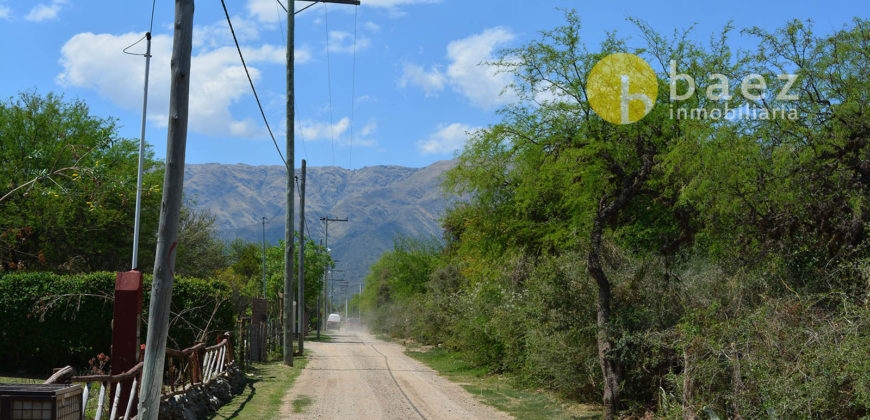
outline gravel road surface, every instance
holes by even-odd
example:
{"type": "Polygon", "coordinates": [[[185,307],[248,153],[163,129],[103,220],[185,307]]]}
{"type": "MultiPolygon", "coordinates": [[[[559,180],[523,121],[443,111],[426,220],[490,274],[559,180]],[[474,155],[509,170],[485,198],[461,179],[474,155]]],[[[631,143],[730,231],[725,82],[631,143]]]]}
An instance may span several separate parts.
{"type": "Polygon", "coordinates": [[[365,331],[330,332],[331,342],[306,342],[306,350],[311,350],[308,364],[284,398],[280,418],[309,419],[507,419],[512,417],[480,402],[459,385],[439,376],[436,372],[404,354],[404,346],[380,341],[365,331]]]}

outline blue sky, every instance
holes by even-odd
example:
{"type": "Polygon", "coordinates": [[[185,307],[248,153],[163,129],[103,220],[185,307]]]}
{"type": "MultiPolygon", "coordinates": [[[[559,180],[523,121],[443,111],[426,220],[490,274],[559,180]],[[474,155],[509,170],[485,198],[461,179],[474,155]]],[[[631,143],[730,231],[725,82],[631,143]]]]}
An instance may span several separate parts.
{"type": "MultiPolygon", "coordinates": [[[[420,166],[452,157],[470,130],[498,121],[494,111],[512,100],[512,95],[499,95],[509,79],[480,63],[492,58],[500,48],[520,46],[564,21],[561,8],[577,8],[583,23],[582,38],[593,48],[609,30],[641,42],[626,17],[639,17],[664,34],[698,23],[693,36],[702,42],[732,19],[738,28],[758,25],[772,30],[792,18],[813,19],[818,33],[828,33],[843,26],[854,16],[870,17],[870,1],[732,1],[720,3],[693,1],[654,2],[650,1],[362,0],[362,7],[317,4],[296,16],[297,162],[304,157],[311,166],[333,165],[356,168],[384,164],[420,166]]],[[[149,24],[152,0],[93,1],[89,0],[0,1],[0,96],[8,98],[23,90],[64,93],[66,97],[86,100],[95,115],[117,117],[122,137],[139,138],[145,59],[121,53],[123,48],[142,37],[149,24]]],[[[187,163],[280,164],[242,70],[219,1],[211,0],[196,3],[187,163]]],[[[283,150],[285,88],[284,57],[286,21],[275,0],[226,0],[269,121],[283,150]]],[[[156,0],[147,139],[161,158],[165,152],[169,81],[169,67],[174,1],[156,0]]],[[[736,36],[735,47],[752,48],[752,40],[736,36]]],[[[131,51],[144,52],[144,42],[131,51]]],[[[311,4],[298,0],[297,9],[311,4]]]]}

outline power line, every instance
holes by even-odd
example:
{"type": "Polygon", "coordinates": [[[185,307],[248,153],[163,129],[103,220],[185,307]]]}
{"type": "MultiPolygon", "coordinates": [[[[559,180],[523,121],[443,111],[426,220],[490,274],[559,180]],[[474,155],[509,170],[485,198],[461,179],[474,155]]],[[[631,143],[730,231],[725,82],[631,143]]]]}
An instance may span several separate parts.
{"type": "Polygon", "coordinates": [[[140,56],[144,56],[148,54],[140,54],[132,53],[128,52],[129,49],[136,45],[143,40],[146,39],[153,30],[153,24],[155,12],[156,4],[156,0],[152,0],[152,7],[151,14],[150,18],[149,31],[139,39],[137,41],[123,49],[122,52],[126,54],[140,56]]]}
{"type": "Polygon", "coordinates": [[[149,28],[149,32],[152,32],[153,30],[153,24],[155,11],[156,5],[156,0],[152,0],[152,8],[150,22],[149,28]]]}
{"type": "Polygon", "coordinates": [[[242,64],[255,98],[257,104],[264,122],[277,151],[286,168],[288,165],[279,147],[268,122],[256,90],[246,64],[238,41],[224,0],[221,0],[222,6],[235,44],[242,64]]]}
{"type": "Polygon", "coordinates": [[[128,52],[128,50],[136,45],[146,38],[150,32],[144,35],[132,44],[126,47],[122,50],[122,52],[129,55],[140,56],[144,56],[147,54],[141,54],[128,52]]]}
{"type": "MultiPolygon", "coordinates": [[[[297,11],[294,11],[294,15],[298,14],[316,4],[319,0],[315,0],[310,4],[297,11]]],[[[289,13],[287,8],[280,0],[276,0],[278,4],[283,9],[285,13],[289,13]]]]}
{"type": "Polygon", "coordinates": [[[350,133],[349,156],[349,162],[348,169],[352,169],[352,159],[353,141],[354,125],[355,103],[355,76],[356,60],[357,38],[357,24],[358,8],[355,8],[354,21],[354,41],[353,54],[352,77],[351,102],[351,116],[350,133]]]}
{"type": "Polygon", "coordinates": [[[335,156],[334,131],[333,105],[332,100],[331,77],[331,64],[329,40],[328,15],[327,6],[324,1],[324,8],[326,43],[328,78],[329,106],[330,120],[330,124],[329,128],[332,153],[332,165],[335,166],[335,156]]]}

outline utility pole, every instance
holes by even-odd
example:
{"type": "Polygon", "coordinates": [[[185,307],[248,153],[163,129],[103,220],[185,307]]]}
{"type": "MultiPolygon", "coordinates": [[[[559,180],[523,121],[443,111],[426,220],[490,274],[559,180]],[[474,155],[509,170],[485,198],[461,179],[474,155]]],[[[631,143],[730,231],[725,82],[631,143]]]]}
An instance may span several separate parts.
{"type": "MultiPolygon", "coordinates": [[[[321,217],[320,220],[324,222],[325,226],[325,245],[327,254],[329,255],[330,250],[328,246],[328,228],[329,222],[347,222],[349,219],[342,219],[325,217],[321,217]]],[[[329,280],[328,276],[325,276],[325,279],[322,292],[324,297],[323,310],[323,315],[328,315],[329,308],[328,289],[327,285],[329,280]]],[[[325,325],[325,320],[320,318],[319,323],[325,325]]]]}
{"type": "MultiPolygon", "coordinates": [[[[336,300],[337,295],[336,290],[338,288],[343,290],[345,295],[346,293],[347,281],[343,278],[336,279],[331,277],[331,287],[330,289],[331,293],[331,297],[330,301],[331,303],[336,300]]],[[[335,311],[340,313],[340,299],[338,299],[338,304],[334,305],[335,311]]],[[[337,272],[344,272],[344,270],[334,270],[337,272]]],[[[345,313],[345,321],[347,317],[347,313],[345,313]]]]}
{"type": "Polygon", "coordinates": [[[263,287],[263,298],[266,299],[266,250],[265,227],[265,223],[266,219],[264,215],[262,218],[262,237],[263,259],[262,281],[263,287]]]}
{"type": "MultiPolygon", "coordinates": [[[[323,296],[322,291],[319,291],[317,295],[318,296],[317,309],[317,317],[318,319],[316,327],[317,334],[316,336],[319,341],[320,336],[322,321],[321,322],[322,315],[322,304],[323,296]]],[[[322,278],[322,282],[325,283],[326,273],[328,271],[325,267],[322,278]]],[[[323,240],[320,240],[320,246],[325,249],[323,246],[323,240]]],[[[328,250],[327,253],[328,256],[328,250]]]]}
{"type": "Polygon", "coordinates": [[[344,273],[345,270],[334,269],[329,271],[330,292],[328,300],[331,310],[336,310],[335,308],[340,306],[340,298],[338,301],[337,305],[335,301],[336,295],[335,290],[337,285],[339,287],[347,281],[343,278],[338,278],[337,280],[334,276],[335,273],[344,273]]]}
{"type": "Polygon", "coordinates": [[[298,323],[299,327],[298,334],[298,354],[302,356],[304,349],[304,337],[306,328],[304,312],[304,276],[304,266],[305,260],[304,256],[305,230],[305,191],[306,169],[306,160],[302,159],[301,164],[300,195],[299,240],[298,289],[297,305],[298,311],[298,323]]]}
{"type": "Polygon", "coordinates": [[[153,274],[153,279],[149,310],[149,318],[138,412],[138,420],[157,420],[162,390],[164,361],[169,321],[173,276],[172,268],[174,264],[183,184],[188,114],[190,69],[191,58],[194,0],[175,0],[175,26],[171,64],[170,102],[164,183],[153,274]]]}
{"type": "Polygon", "coordinates": [[[131,270],[139,270],[138,263],[138,249],[140,232],[141,200],[144,166],[144,148],[146,125],[148,88],[150,69],[151,47],[151,33],[146,31],[146,51],[145,55],[146,61],[143,106],[138,162],[137,187],[134,222],[134,233],[132,263],[131,270]]]}
{"type": "MultiPolygon", "coordinates": [[[[295,324],[296,311],[293,310],[293,244],[294,240],[293,229],[294,203],[293,184],[295,173],[294,138],[294,118],[295,114],[294,101],[294,60],[295,4],[295,0],[288,1],[287,12],[287,48],[286,53],[287,67],[286,128],[287,179],[286,183],[287,205],[285,223],[285,251],[284,310],[283,353],[284,365],[293,366],[292,335],[295,324]]],[[[359,0],[321,0],[325,3],[333,3],[359,5],[359,0]]]]}
{"type": "Polygon", "coordinates": [[[293,367],[293,337],[292,333],[295,325],[293,282],[294,237],[293,233],[295,160],[294,129],[295,114],[294,101],[294,64],[295,0],[290,0],[288,4],[287,24],[288,24],[286,57],[287,65],[286,128],[286,168],[287,172],[286,187],[285,243],[284,309],[283,358],[285,365],[293,367]]]}

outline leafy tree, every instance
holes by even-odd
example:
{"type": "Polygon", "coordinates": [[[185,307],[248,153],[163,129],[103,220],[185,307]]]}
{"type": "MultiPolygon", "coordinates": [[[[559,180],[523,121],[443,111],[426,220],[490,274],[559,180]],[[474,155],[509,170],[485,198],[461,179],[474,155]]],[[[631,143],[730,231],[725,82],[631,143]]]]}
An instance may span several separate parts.
{"type": "Polygon", "coordinates": [[[702,219],[704,246],[716,257],[751,266],[765,266],[784,288],[799,293],[825,293],[835,290],[863,287],[854,269],[847,261],[868,256],[868,225],[870,217],[870,146],[867,139],[870,128],[867,94],[870,85],[864,76],[869,69],[866,58],[870,52],[870,31],[867,20],[857,18],[852,25],[827,37],[816,37],[809,22],[794,21],[773,33],[753,27],[744,32],[758,40],[759,48],[745,57],[745,73],[755,72],[765,77],[770,93],[760,101],[747,103],[766,110],[781,109],[794,110],[798,118],[754,119],[736,120],[732,131],[707,137],[683,137],[671,155],[668,164],[674,185],[680,186],[680,201],[693,203],[702,219]],[[779,98],[788,81],[778,75],[792,73],[797,77],[787,93],[797,98],[779,98]],[[790,279],[791,285],[785,284],[784,278],[790,279]]]}
{"type": "Polygon", "coordinates": [[[704,45],[687,39],[688,30],[667,38],[635,19],[646,45],[636,50],[613,34],[591,53],[580,41],[577,14],[568,12],[566,25],[542,34],[541,39],[505,52],[497,64],[514,76],[520,102],[499,110],[502,121],[473,134],[446,177],[445,188],[463,198],[443,218],[447,243],[440,255],[419,256],[398,245],[373,264],[362,299],[368,321],[375,329],[458,350],[472,362],[498,372],[514,372],[534,386],[545,385],[581,399],[600,391],[607,418],[656,411],[656,416],[696,418],[701,411],[731,418],[792,417],[856,418],[868,415],[867,364],[858,360],[868,343],[860,328],[867,322],[868,268],[868,161],[867,75],[870,43],[867,20],[860,19],[827,37],[815,36],[808,23],[795,21],[772,33],[752,27],[744,32],[759,39],[758,51],[733,54],[727,46],[730,25],[704,45]],[[589,108],[585,83],[594,64],[614,52],[633,52],[652,64],[660,81],[656,108],[641,120],[625,126],[606,123],[589,108]],[[707,113],[749,108],[793,110],[797,118],[679,118],[680,111],[701,110],[707,113]],[[695,94],[684,100],[671,100],[667,81],[671,61],[695,81],[695,94]],[[763,76],[769,85],[759,100],[739,94],[742,79],[753,72],[763,76]],[[712,74],[722,74],[730,86],[732,97],[720,100],[705,94],[722,88],[712,74]],[[796,73],[793,90],[798,99],[775,97],[789,81],[781,73],[796,73]]]}
{"type": "MultiPolygon", "coordinates": [[[[230,265],[235,273],[246,279],[250,279],[262,273],[262,251],[259,244],[252,242],[247,242],[241,238],[237,238],[228,244],[228,248],[230,265]]],[[[253,290],[249,290],[251,294],[256,296],[258,294],[253,290]]],[[[261,286],[259,295],[263,295],[261,286]]]]}
{"type": "Polygon", "coordinates": [[[195,208],[188,205],[182,208],[179,223],[178,244],[175,271],[178,275],[208,279],[212,278],[216,271],[226,266],[227,257],[224,252],[224,242],[217,237],[215,225],[215,215],[208,210],[195,208]]]}
{"type": "MultiPolygon", "coordinates": [[[[263,251],[261,243],[247,242],[241,239],[236,239],[227,245],[227,258],[230,263],[229,269],[219,271],[219,276],[231,283],[239,313],[244,311],[252,297],[263,298],[263,251]]],[[[322,278],[325,271],[333,266],[332,260],[323,247],[306,237],[305,256],[305,301],[306,309],[311,315],[316,311],[318,299],[323,285],[322,278]]],[[[265,293],[272,313],[277,315],[283,303],[285,265],[284,258],[284,241],[279,241],[278,245],[266,247],[265,272],[266,278],[265,293]]],[[[296,256],[292,261],[295,279],[298,272],[298,247],[295,247],[296,256]]]]}
{"type": "MultiPolygon", "coordinates": [[[[473,218],[459,236],[470,244],[505,244],[521,248],[534,255],[579,250],[586,253],[585,270],[598,289],[596,298],[599,362],[603,378],[603,398],[606,418],[613,418],[618,408],[623,369],[615,352],[612,285],[602,261],[608,239],[641,251],[670,252],[692,236],[691,218],[680,217],[688,209],[679,209],[671,192],[662,186],[660,165],[680,137],[702,135],[711,128],[699,123],[669,119],[669,107],[660,105],[638,123],[617,126],[599,118],[589,106],[585,84],[594,65],[602,58],[613,53],[631,51],[640,55],[644,50],[630,50],[625,42],[610,35],[596,53],[588,52],[579,37],[580,23],[575,13],[568,12],[566,25],[544,34],[541,40],[504,52],[500,65],[517,76],[514,86],[524,101],[501,110],[503,121],[475,134],[458,157],[458,165],[448,173],[446,187],[454,193],[472,195],[473,218]]],[[[720,61],[709,59],[713,55],[727,55],[727,48],[721,43],[713,53],[706,53],[683,38],[666,40],[638,21],[646,37],[653,61],[664,66],[673,58],[701,75],[720,61]]],[[[676,106],[707,106],[700,98],[676,106]]],[[[660,89],[659,102],[669,103],[668,90],[660,89]]]]}
{"type": "MultiPolygon", "coordinates": [[[[128,266],[131,252],[136,188],[138,143],[133,140],[119,138],[114,120],[91,115],[86,104],[80,101],[67,101],[55,94],[40,95],[34,92],[26,92],[0,103],[0,202],[0,270],[29,270],[74,271],[117,270],[128,266]]],[[[146,148],[140,245],[142,268],[152,262],[161,195],[162,166],[153,159],[153,152],[146,148]]]]}

